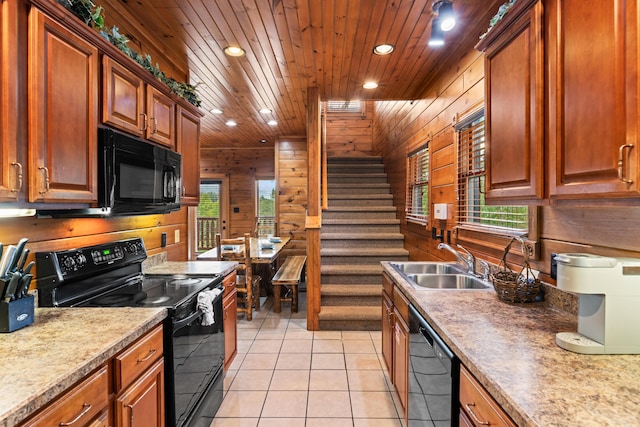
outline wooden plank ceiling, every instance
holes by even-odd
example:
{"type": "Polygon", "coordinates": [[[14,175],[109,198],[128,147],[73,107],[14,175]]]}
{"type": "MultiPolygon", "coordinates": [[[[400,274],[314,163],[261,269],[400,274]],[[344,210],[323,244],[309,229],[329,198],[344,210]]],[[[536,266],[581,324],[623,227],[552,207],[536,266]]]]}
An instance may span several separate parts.
{"type": "Polygon", "coordinates": [[[140,30],[156,40],[156,46],[175,62],[175,68],[187,71],[191,84],[197,84],[203,112],[201,144],[203,148],[258,148],[272,145],[277,136],[305,135],[306,114],[305,109],[307,87],[318,86],[323,100],[409,100],[419,98],[439,73],[458,62],[461,55],[475,45],[503,0],[452,0],[459,23],[446,37],[446,46],[434,49],[427,45],[431,30],[433,0],[106,0],[104,4],[108,16],[110,4],[138,22],[140,30]],[[372,53],[373,46],[382,43],[394,44],[395,50],[390,56],[377,56],[372,53]],[[246,56],[238,58],[227,57],[221,49],[232,44],[246,49],[246,56]],[[372,90],[363,89],[362,84],[368,80],[379,81],[379,88],[372,90]],[[239,124],[232,128],[224,124],[230,118],[239,124]],[[223,109],[223,114],[210,113],[213,108],[223,109]],[[270,114],[259,113],[260,108],[272,109],[270,114]],[[277,126],[267,125],[268,120],[277,120],[277,126]]]}

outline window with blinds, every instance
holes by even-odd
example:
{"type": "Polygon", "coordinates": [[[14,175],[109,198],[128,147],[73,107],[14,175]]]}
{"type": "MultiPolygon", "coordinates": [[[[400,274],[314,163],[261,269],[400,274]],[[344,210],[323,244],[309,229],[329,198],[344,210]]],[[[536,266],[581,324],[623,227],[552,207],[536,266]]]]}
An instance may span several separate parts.
{"type": "Polygon", "coordinates": [[[361,113],[363,110],[363,105],[362,101],[353,101],[355,100],[347,101],[341,101],[331,100],[327,102],[327,111],[332,112],[355,113],[361,113]]]}
{"type": "Polygon", "coordinates": [[[406,220],[416,222],[422,224],[426,224],[428,219],[429,211],[429,199],[428,195],[429,173],[429,155],[428,144],[409,154],[407,161],[407,187],[406,220]]]}
{"type": "Polygon", "coordinates": [[[484,109],[464,117],[456,126],[458,146],[458,224],[479,226],[504,232],[525,232],[528,228],[528,206],[502,206],[496,205],[486,206],[485,201],[485,180],[486,176],[485,163],[485,126],[484,109]]]}

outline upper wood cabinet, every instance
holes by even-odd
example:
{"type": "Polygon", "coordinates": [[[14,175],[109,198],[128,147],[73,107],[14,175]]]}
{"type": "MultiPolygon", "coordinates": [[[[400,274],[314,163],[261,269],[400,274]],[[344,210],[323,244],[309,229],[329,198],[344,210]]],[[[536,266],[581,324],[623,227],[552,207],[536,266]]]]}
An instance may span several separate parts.
{"type": "Polygon", "coordinates": [[[552,0],[545,2],[548,40],[547,57],[548,61],[549,149],[549,191],[551,198],[636,197],[640,195],[638,182],[640,178],[638,136],[638,120],[640,96],[638,81],[639,46],[638,41],[638,2],[621,0],[603,0],[596,2],[586,2],[578,0],[552,0]]]}
{"type": "Polygon", "coordinates": [[[200,119],[185,109],[179,106],[177,110],[176,142],[177,150],[182,156],[182,196],[181,201],[182,205],[190,205],[197,206],[200,198],[200,146],[199,142],[200,136],[200,119]]]}
{"type": "Polygon", "coordinates": [[[487,199],[507,199],[511,198],[537,200],[544,198],[544,54],[543,31],[543,6],[540,0],[536,2],[521,2],[518,11],[515,7],[508,16],[516,19],[503,31],[491,34],[477,46],[485,51],[485,89],[486,93],[485,118],[485,132],[488,143],[486,149],[486,169],[487,173],[486,192],[487,199]]]}
{"type": "Polygon", "coordinates": [[[152,86],[144,82],[142,78],[106,55],[102,58],[103,72],[103,81],[102,118],[103,122],[121,130],[175,149],[175,124],[176,104],[171,98],[152,86]]]}
{"type": "Polygon", "coordinates": [[[0,59],[1,63],[0,70],[0,196],[0,202],[17,201],[23,185],[24,166],[18,158],[16,127],[17,127],[17,103],[18,95],[17,72],[17,45],[15,41],[17,37],[17,1],[3,0],[0,9],[0,59]]]}
{"type": "Polygon", "coordinates": [[[32,6],[29,16],[29,100],[29,127],[28,202],[56,202],[89,203],[97,201],[97,134],[98,112],[98,48],[32,6]]]}

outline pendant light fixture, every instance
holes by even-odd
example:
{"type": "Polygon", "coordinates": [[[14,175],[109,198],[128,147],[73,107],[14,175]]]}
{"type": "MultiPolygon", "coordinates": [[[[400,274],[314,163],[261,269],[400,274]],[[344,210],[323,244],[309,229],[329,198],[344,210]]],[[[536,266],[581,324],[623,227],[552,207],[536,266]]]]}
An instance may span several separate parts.
{"type": "Polygon", "coordinates": [[[450,0],[439,0],[434,2],[432,8],[433,8],[434,16],[432,23],[431,36],[429,42],[429,46],[436,47],[444,45],[444,32],[447,32],[451,30],[455,27],[456,21],[452,3],[450,0]]]}
{"type": "Polygon", "coordinates": [[[431,35],[428,45],[432,47],[439,47],[444,45],[444,33],[441,28],[440,23],[438,18],[434,18],[432,22],[431,35]]]}

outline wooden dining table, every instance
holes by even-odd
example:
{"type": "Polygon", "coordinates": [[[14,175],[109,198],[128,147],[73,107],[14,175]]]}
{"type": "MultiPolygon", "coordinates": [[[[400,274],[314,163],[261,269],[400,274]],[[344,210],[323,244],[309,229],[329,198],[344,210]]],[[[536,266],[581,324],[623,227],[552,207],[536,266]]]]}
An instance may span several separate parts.
{"type": "MultiPolygon", "coordinates": [[[[290,240],[290,237],[281,237],[279,241],[272,242],[267,238],[258,238],[252,237],[250,240],[251,249],[250,254],[252,264],[256,264],[256,272],[262,276],[261,286],[265,291],[266,295],[273,295],[273,290],[271,283],[271,279],[275,273],[275,264],[282,250],[290,240]],[[265,247],[267,243],[272,243],[272,247],[265,247]]],[[[240,237],[238,246],[231,248],[227,251],[223,246],[222,250],[223,260],[234,260],[234,253],[239,254],[241,245],[244,238],[240,237]]],[[[215,247],[198,255],[197,260],[213,261],[218,260],[217,248],[215,247]]]]}

